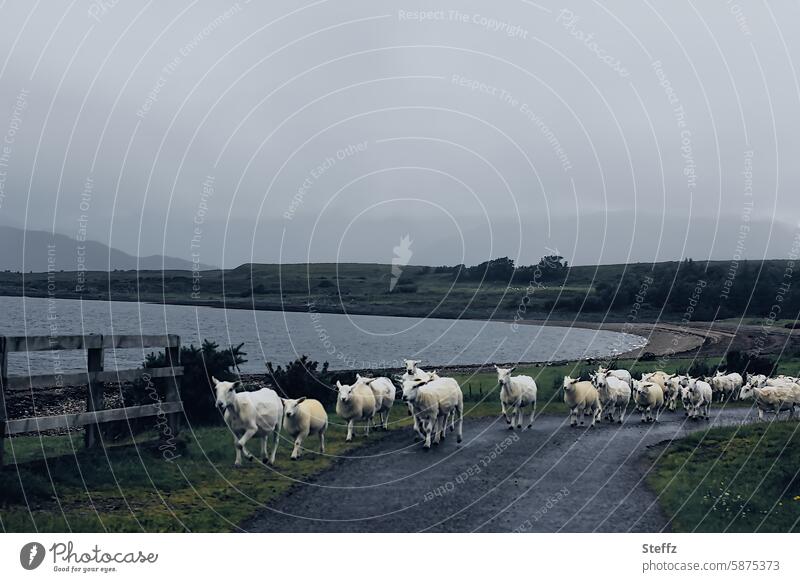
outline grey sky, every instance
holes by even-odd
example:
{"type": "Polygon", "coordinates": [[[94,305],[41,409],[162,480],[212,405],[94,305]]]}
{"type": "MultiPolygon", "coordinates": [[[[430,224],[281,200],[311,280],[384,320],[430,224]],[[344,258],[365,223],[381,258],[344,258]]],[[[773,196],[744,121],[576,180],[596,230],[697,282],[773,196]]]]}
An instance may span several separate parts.
{"type": "Polygon", "coordinates": [[[529,264],[553,247],[577,263],[744,257],[787,257],[797,232],[800,128],[796,24],[800,19],[798,3],[741,1],[602,3],[321,1],[312,3],[116,2],[33,3],[11,0],[0,7],[0,139],[12,137],[0,162],[0,223],[86,236],[136,255],[167,254],[232,267],[244,262],[355,261],[390,262],[402,235],[411,235],[412,264],[473,263],[504,254],[529,264]]]}

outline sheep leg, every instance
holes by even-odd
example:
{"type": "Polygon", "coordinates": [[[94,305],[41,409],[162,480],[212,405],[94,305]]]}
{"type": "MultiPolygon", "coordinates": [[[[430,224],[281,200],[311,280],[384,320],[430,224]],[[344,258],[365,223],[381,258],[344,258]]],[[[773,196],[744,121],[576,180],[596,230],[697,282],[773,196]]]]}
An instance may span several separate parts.
{"type": "Polygon", "coordinates": [[[410,413],[413,419],[413,429],[416,435],[417,436],[424,440],[425,437],[421,429],[420,421],[417,414],[415,414],[411,408],[411,404],[408,405],[411,411],[410,413]]]}
{"type": "Polygon", "coordinates": [[[532,428],[533,423],[535,418],[536,408],[536,404],[538,403],[534,400],[532,404],[532,410],[530,416],[529,423],[527,428],[529,429],[532,428]]]}
{"type": "Polygon", "coordinates": [[[522,423],[524,412],[522,406],[521,401],[518,401],[515,405],[516,416],[516,420],[517,428],[522,429],[522,423]]]}
{"type": "Polygon", "coordinates": [[[454,411],[451,418],[451,424],[450,428],[451,432],[454,432],[455,431],[456,419],[456,415],[455,411],[454,411]]]}
{"type": "Polygon", "coordinates": [[[238,440],[235,434],[233,438],[236,455],[234,465],[237,467],[241,466],[242,462],[241,456],[241,450],[238,445],[238,440]]]}
{"type": "Polygon", "coordinates": [[[319,432],[320,451],[321,455],[325,453],[325,429],[324,429],[319,432]]]}
{"type": "Polygon", "coordinates": [[[237,448],[243,452],[245,457],[249,460],[255,459],[254,457],[246,448],[246,443],[254,436],[258,429],[252,428],[248,428],[242,436],[236,443],[237,448]]]}
{"type": "Polygon", "coordinates": [[[298,434],[294,442],[294,445],[291,457],[292,460],[297,460],[300,456],[300,452],[301,446],[304,440],[308,435],[308,429],[298,434]]]}
{"type": "Polygon", "coordinates": [[[365,430],[364,435],[367,436],[369,435],[370,425],[370,424],[372,421],[372,417],[371,417],[369,418],[368,418],[365,426],[365,430]]]}
{"type": "Polygon", "coordinates": [[[268,450],[269,432],[262,439],[262,448],[261,455],[262,461],[265,465],[269,463],[268,450]]]}
{"type": "Polygon", "coordinates": [[[440,435],[441,431],[440,429],[441,425],[440,416],[437,416],[432,422],[432,432],[434,433],[433,444],[438,445],[440,442],[440,435]]]}
{"type": "Polygon", "coordinates": [[[461,443],[463,440],[463,426],[464,408],[463,402],[457,407],[458,419],[458,425],[456,435],[457,433],[457,443],[461,443]]]}
{"type": "Polygon", "coordinates": [[[585,406],[578,406],[578,416],[580,419],[580,425],[584,425],[585,419],[584,421],[585,411],[585,406]]]}
{"type": "Polygon", "coordinates": [[[276,427],[273,431],[273,447],[269,462],[272,465],[274,465],[279,442],[280,434],[281,423],[280,418],[277,423],[276,427]]]}
{"type": "Polygon", "coordinates": [[[422,428],[424,432],[424,444],[423,446],[426,450],[431,448],[432,424],[434,422],[427,420],[423,423],[420,423],[422,428]]]}
{"type": "Polygon", "coordinates": [[[354,420],[352,419],[348,421],[347,429],[346,442],[351,442],[353,438],[353,434],[354,420]]]}
{"type": "Polygon", "coordinates": [[[511,424],[511,420],[508,415],[508,411],[506,406],[502,399],[501,400],[501,416],[503,416],[507,424],[511,424]]]}

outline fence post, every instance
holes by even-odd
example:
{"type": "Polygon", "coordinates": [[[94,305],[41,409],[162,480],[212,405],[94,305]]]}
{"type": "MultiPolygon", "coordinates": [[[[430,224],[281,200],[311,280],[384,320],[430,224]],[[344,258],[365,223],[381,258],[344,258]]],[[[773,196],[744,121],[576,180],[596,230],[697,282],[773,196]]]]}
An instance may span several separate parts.
{"type": "MultiPolygon", "coordinates": [[[[103,371],[104,365],[104,359],[103,336],[99,335],[100,348],[87,348],[87,369],[89,377],[86,412],[88,412],[104,409],[104,383],[93,380],[92,373],[103,371]]],[[[100,425],[97,423],[87,424],[85,431],[85,448],[94,448],[100,440],[100,425]]],[[[98,336],[90,336],[94,338],[98,336]]]]}
{"type": "Polygon", "coordinates": [[[0,470],[2,470],[4,465],[4,444],[6,428],[6,423],[7,415],[5,399],[5,391],[7,375],[7,349],[5,337],[0,337],[0,470]]]}
{"type": "MultiPolygon", "coordinates": [[[[167,377],[165,398],[167,402],[176,402],[180,401],[180,377],[175,375],[174,368],[180,366],[180,337],[178,337],[175,346],[167,346],[165,354],[167,365],[172,368],[172,373],[167,377]]],[[[177,436],[180,428],[180,413],[170,413],[168,416],[168,423],[171,433],[171,437],[177,436]]]]}

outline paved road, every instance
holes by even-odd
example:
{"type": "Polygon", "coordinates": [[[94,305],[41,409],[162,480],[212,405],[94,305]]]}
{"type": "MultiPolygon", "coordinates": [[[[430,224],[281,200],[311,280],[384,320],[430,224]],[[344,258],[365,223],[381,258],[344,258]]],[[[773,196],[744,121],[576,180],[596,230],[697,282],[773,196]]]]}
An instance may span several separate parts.
{"type": "MultiPolygon", "coordinates": [[[[653,493],[645,485],[644,476],[650,467],[642,455],[646,448],[708,425],[710,421],[686,421],[682,412],[664,414],[659,424],[641,425],[638,414],[630,416],[622,426],[605,423],[594,428],[569,428],[564,417],[540,416],[531,430],[509,432],[504,421],[495,419],[469,419],[464,423],[464,442],[457,446],[454,438],[428,452],[413,444],[410,429],[394,431],[381,440],[361,447],[315,478],[314,482],[298,485],[242,527],[248,531],[277,532],[492,532],[527,531],[554,532],[629,531],[650,532],[670,529],[653,493]]],[[[714,410],[710,425],[740,423],[749,417],[747,409],[714,410]]]]}

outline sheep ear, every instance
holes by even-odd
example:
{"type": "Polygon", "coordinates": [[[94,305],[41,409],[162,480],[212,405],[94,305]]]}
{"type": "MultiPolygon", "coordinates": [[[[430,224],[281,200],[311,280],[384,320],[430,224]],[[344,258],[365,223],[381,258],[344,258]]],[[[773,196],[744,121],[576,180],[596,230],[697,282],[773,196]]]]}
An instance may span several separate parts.
{"type": "Polygon", "coordinates": [[[216,386],[218,383],[219,385],[219,380],[215,377],[213,376],[211,377],[212,383],[216,386]]]}
{"type": "Polygon", "coordinates": [[[342,387],[342,385],[340,381],[338,379],[336,382],[337,388],[341,389],[342,387]]]}
{"type": "Polygon", "coordinates": [[[297,399],[297,404],[299,404],[305,401],[306,399],[306,397],[304,396],[297,399]]]}
{"type": "Polygon", "coordinates": [[[243,385],[241,380],[238,380],[234,382],[233,381],[232,388],[235,392],[238,389],[242,388],[243,385]]]}
{"type": "Polygon", "coordinates": [[[516,366],[513,367],[508,370],[508,372],[509,374],[515,371],[516,370],[516,366]]]}

